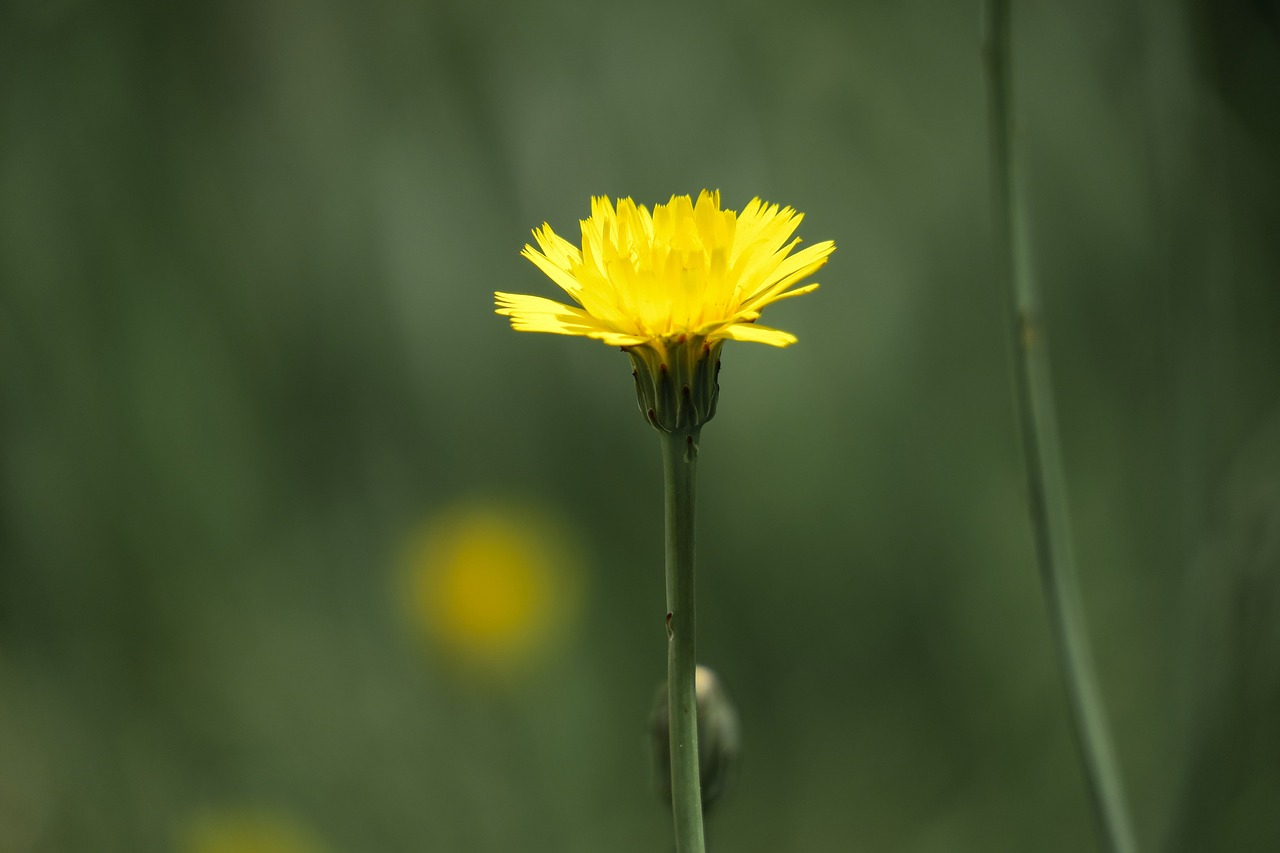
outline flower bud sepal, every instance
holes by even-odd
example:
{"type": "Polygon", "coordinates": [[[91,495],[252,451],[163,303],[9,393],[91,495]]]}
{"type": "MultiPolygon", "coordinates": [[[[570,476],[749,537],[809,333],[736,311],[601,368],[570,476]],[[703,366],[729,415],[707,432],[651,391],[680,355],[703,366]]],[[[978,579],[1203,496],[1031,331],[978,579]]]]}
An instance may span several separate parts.
{"type": "Polygon", "coordinates": [[[652,426],[665,433],[686,432],[696,435],[700,427],[714,416],[718,402],[720,358],[723,340],[709,341],[702,335],[682,334],[676,337],[660,338],[623,348],[632,362],[638,402],[641,411],[652,426]]]}

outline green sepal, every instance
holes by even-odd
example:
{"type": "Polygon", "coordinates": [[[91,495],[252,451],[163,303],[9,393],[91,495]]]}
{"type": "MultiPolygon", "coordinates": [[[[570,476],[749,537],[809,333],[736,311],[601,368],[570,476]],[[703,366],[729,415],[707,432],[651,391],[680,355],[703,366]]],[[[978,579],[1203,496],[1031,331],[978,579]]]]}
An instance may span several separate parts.
{"type": "Polygon", "coordinates": [[[668,433],[696,430],[715,416],[719,391],[718,378],[722,341],[708,342],[703,336],[683,335],[676,338],[666,338],[624,348],[632,360],[638,402],[641,412],[655,428],[668,433]]]}

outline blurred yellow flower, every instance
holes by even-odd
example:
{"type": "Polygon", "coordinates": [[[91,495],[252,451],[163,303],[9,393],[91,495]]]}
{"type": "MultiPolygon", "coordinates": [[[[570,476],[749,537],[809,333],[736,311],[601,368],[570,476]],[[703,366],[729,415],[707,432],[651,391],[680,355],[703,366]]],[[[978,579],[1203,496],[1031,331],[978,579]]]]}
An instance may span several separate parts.
{"type": "Polygon", "coordinates": [[[540,250],[526,244],[522,253],[569,295],[580,308],[536,296],[496,292],[497,313],[510,317],[515,330],[587,336],[623,348],[691,337],[708,346],[724,340],[752,341],[783,347],[797,340],[789,333],[755,324],[764,307],[779,300],[811,292],[819,285],[794,286],[826,263],[835,246],[828,240],[791,254],[800,241],[791,237],[803,218],[797,211],[753,199],[740,213],[721,209],[719,192],[702,191],[695,205],[689,196],[676,196],[650,210],[628,198],[619,200],[616,209],[605,197],[593,198],[591,217],[581,222],[581,249],[555,234],[548,223],[533,232],[540,250]]]}
{"type": "Polygon", "coordinates": [[[409,553],[407,603],[411,619],[428,640],[454,662],[485,672],[503,671],[531,661],[554,641],[579,610],[581,579],[578,559],[570,538],[553,518],[530,510],[496,505],[474,505],[454,508],[432,519],[414,540],[409,553]]]}
{"type": "Polygon", "coordinates": [[[192,818],[181,828],[179,848],[182,853],[324,853],[324,849],[313,835],[301,825],[280,815],[265,811],[247,810],[222,813],[203,813],[192,818]]]}

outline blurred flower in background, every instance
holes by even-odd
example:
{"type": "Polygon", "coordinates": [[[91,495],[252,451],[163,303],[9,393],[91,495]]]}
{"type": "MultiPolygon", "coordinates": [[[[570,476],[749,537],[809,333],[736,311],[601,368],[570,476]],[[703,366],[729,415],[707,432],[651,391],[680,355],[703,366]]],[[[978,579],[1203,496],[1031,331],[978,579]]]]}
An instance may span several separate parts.
{"type": "Polygon", "coordinates": [[[257,810],[203,813],[193,817],[180,829],[179,853],[323,853],[326,849],[307,827],[282,814],[257,810]]]}
{"type": "Polygon", "coordinates": [[[48,747],[41,731],[32,722],[38,718],[39,711],[31,696],[29,686],[20,679],[10,666],[4,648],[0,645],[0,769],[0,836],[0,851],[7,853],[22,853],[38,849],[37,845],[48,825],[52,808],[48,762],[48,747]]]}
{"type": "Polygon", "coordinates": [[[546,654],[574,622],[581,608],[582,577],[577,547],[561,523],[549,513],[495,502],[452,506],[429,519],[411,541],[406,562],[405,604],[414,629],[430,648],[456,666],[480,676],[508,676],[546,654]]]}

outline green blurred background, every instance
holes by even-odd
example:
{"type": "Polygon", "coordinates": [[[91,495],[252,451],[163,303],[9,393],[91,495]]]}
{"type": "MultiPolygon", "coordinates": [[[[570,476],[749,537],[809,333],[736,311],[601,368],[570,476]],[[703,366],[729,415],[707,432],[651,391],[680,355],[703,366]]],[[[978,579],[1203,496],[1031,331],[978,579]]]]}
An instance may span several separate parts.
{"type": "MultiPolygon", "coordinates": [[[[645,721],[664,667],[659,444],[636,410],[626,357],[592,342],[511,332],[492,312],[493,289],[554,295],[554,286],[517,252],[541,221],[572,237],[593,193],[653,202],[711,187],[735,208],[757,195],[805,211],[802,237],[838,243],[817,294],[771,309],[768,321],[800,336],[792,349],[728,345],[719,417],[704,432],[700,471],[700,658],[718,669],[740,706],[744,755],[710,831],[714,851],[1086,851],[1098,849],[1033,563],[1014,420],[1002,295],[993,289],[978,4],[928,1],[785,3],[237,2],[194,4],[14,0],[0,17],[0,851],[39,851],[667,851],[670,827],[650,785],[645,721]],[[416,531],[459,506],[536,506],[575,537],[581,590],[557,637],[506,669],[481,674],[422,639],[400,580],[416,531]],[[273,824],[292,841],[193,842],[200,820],[273,824]]],[[[1274,3],[1036,2],[1016,8],[1016,65],[1037,271],[1043,286],[1084,591],[1098,662],[1144,851],[1280,850],[1280,16],[1274,3]]]]}

